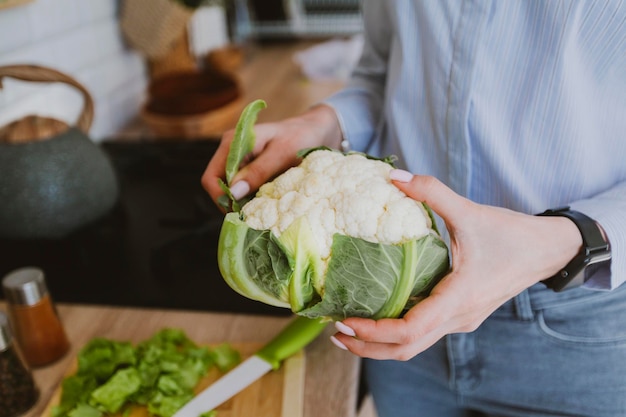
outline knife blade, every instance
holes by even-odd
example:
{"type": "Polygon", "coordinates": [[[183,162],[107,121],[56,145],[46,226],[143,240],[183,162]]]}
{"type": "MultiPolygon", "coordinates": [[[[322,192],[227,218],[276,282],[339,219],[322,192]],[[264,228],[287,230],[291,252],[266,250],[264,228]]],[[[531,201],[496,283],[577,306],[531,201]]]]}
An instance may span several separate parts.
{"type": "Polygon", "coordinates": [[[203,413],[210,411],[234,396],[270,371],[278,369],[283,361],[303,348],[315,339],[324,329],[328,323],[322,322],[318,319],[311,319],[303,317],[298,317],[291,322],[275,337],[252,356],[244,361],[201,392],[175,413],[173,417],[198,417],[203,413]]]}

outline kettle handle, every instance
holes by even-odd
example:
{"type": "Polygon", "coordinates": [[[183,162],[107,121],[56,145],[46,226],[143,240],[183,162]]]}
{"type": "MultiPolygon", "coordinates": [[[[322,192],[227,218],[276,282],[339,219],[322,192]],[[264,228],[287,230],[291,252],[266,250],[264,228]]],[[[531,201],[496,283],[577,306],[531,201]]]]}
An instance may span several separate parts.
{"type": "Polygon", "coordinates": [[[9,77],[25,81],[44,82],[62,82],[70,85],[78,89],[82,94],[84,98],[84,102],[82,111],[76,123],[77,127],[87,135],[92,124],[94,113],[94,107],[93,100],[87,89],[80,83],[71,77],[54,69],[36,65],[11,65],[9,66],[0,66],[0,90],[2,87],[2,81],[3,77],[9,77]]]}

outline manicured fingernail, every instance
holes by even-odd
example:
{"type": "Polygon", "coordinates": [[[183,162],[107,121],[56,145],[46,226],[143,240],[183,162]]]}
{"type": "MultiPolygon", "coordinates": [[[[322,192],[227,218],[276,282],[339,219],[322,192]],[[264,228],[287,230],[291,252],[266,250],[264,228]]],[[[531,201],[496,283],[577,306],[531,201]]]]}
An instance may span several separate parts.
{"type": "Polygon", "coordinates": [[[407,183],[411,181],[413,177],[413,174],[407,171],[399,169],[394,169],[389,172],[389,175],[390,179],[405,183],[407,183]]]}
{"type": "Polygon", "coordinates": [[[233,196],[236,200],[238,200],[244,197],[249,193],[250,189],[250,185],[245,181],[239,181],[232,185],[230,189],[233,196]]]}
{"type": "Polygon", "coordinates": [[[348,350],[347,347],[334,336],[330,336],[330,339],[333,344],[339,348],[343,350],[348,350]]]}
{"type": "Polygon", "coordinates": [[[337,321],[336,323],[335,321],[335,326],[338,331],[348,336],[355,337],[356,335],[355,331],[351,328],[344,324],[344,323],[337,321]]]}

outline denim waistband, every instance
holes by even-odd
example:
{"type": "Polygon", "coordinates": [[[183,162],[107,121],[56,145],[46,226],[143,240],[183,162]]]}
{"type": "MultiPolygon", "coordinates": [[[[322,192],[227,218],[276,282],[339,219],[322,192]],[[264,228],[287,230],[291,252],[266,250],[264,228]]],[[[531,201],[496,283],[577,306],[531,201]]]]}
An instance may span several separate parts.
{"type": "Polygon", "coordinates": [[[494,314],[496,316],[503,316],[514,317],[520,320],[532,320],[534,316],[534,312],[540,310],[553,307],[567,305],[575,303],[586,302],[594,298],[612,296],[622,296],[626,304],[626,284],[612,291],[600,291],[581,288],[570,289],[560,292],[555,292],[547,288],[544,284],[539,283],[527,289],[502,305],[494,314]]]}
{"type": "Polygon", "coordinates": [[[534,312],[530,297],[529,290],[525,290],[502,305],[492,314],[492,317],[497,317],[509,319],[515,319],[523,321],[533,320],[534,316],[534,312]]]}

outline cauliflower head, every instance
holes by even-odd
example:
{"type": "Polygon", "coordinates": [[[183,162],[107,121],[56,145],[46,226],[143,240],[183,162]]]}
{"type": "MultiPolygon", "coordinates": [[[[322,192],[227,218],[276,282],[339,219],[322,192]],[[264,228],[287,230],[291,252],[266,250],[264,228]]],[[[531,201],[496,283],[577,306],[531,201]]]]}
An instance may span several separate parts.
{"type": "Polygon", "coordinates": [[[425,296],[449,268],[448,250],[435,228],[430,208],[408,197],[391,183],[389,173],[393,167],[390,163],[359,153],[343,153],[324,148],[306,152],[301,163],[261,187],[254,198],[245,204],[240,211],[227,214],[220,235],[218,262],[223,278],[234,290],[247,297],[272,305],[289,308],[301,316],[339,320],[352,316],[377,318],[398,316],[425,296]]]}

